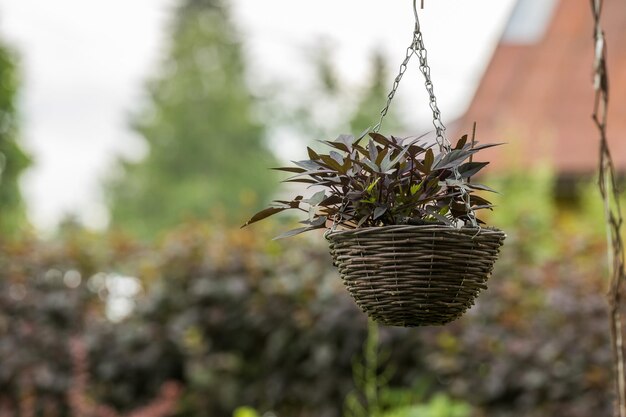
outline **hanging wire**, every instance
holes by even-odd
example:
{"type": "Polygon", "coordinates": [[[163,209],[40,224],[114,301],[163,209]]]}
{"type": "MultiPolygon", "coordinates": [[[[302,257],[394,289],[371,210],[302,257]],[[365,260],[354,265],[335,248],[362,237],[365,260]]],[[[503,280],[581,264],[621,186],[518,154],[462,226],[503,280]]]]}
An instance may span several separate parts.
{"type": "Polygon", "coordinates": [[[419,68],[424,77],[426,90],[429,96],[429,105],[432,111],[433,119],[433,123],[436,133],[436,139],[442,151],[450,152],[451,148],[451,144],[445,136],[446,128],[442,121],[441,114],[434,91],[434,85],[431,78],[431,70],[428,61],[428,54],[424,44],[423,36],[417,8],[417,0],[413,0],[413,11],[415,23],[412,42],[407,48],[405,58],[400,66],[400,70],[393,83],[392,89],[388,95],[385,107],[381,110],[379,123],[372,129],[376,132],[379,131],[392,103],[400,83],[407,69],[410,60],[415,54],[419,60],[419,68]]]}
{"type": "MultiPolygon", "coordinates": [[[[415,23],[412,41],[408,48],[407,46],[405,57],[400,66],[399,72],[393,82],[392,88],[387,97],[387,101],[380,113],[380,117],[379,121],[373,128],[373,132],[379,132],[382,126],[384,119],[388,112],[395,96],[400,83],[408,67],[409,62],[414,55],[418,57],[419,63],[419,69],[423,76],[425,81],[425,87],[429,97],[429,106],[432,112],[433,122],[436,134],[436,141],[439,147],[441,153],[451,153],[452,147],[446,136],[446,128],[443,122],[434,91],[434,85],[431,78],[431,69],[428,63],[428,54],[425,47],[418,13],[417,0],[413,0],[413,11],[415,23]]],[[[454,167],[453,172],[456,182],[460,184],[461,198],[466,208],[468,214],[468,218],[472,226],[480,230],[475,214],[471,206],[471,201],[469,193],[466,187],[465,182],[459,172],[458,168],[454,167]]],[[[421,3],[423,9],[423,0],[421,3]]]]}
{"type": "Polygon", "coordinates": [[[595,96],[593,114],[593,119],[598,129],[600,136],[600,151],[598,184],[604,205],[607,228],[607,250],[610,275],[610,287],[608,295],[610,318],[612,346],[615,366],[615,378],[616,402],[615,415],[619,417],[626,417],[626,374],[624,352],[624,321],[622,309],[622,288],[626,281],[624,251],[623,241],[620,233],[623,220],[615,174],[615,169],[608,141],[607,128],[609,96],[609,85],[607,59],[607,48],[605,35],[601,22],[603,7],[603,0],[591,0],[592,11],[594,20],[594,47],[595,51],[594,70],[594,80],[595,96]]]}

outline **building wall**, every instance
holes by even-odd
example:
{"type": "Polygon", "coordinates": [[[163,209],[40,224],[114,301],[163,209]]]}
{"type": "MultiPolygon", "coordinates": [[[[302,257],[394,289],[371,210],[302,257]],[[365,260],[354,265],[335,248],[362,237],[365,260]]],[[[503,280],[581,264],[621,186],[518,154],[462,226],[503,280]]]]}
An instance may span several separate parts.
{"type": "MultiPolygon", "coordinates": [[[[535,43],[528,44],[507,42],[503,39],[496,50],[469,109],[458,125],[464,131],[470,130],[474,120],[478,123],[478,139],[482,142],[507,142],[508,145],[486,152],[481,159],[488,158],[492,161],[490,170],[506,170],[512,167],[528,167],[546,162],[552,164],[559,174],[590,174],[596,170],[598,155],[598,136],[591,117],[594,99],[593,82],[593,26],[590,2],[583,0],[560,0],[544,36],[535,43]]],[[[626,170],[626,3],[622,0],[605,0],[604,23],[608,40],[611,105],[609,115],[609,139],[616,164],[621,171],[626,170]]]]}

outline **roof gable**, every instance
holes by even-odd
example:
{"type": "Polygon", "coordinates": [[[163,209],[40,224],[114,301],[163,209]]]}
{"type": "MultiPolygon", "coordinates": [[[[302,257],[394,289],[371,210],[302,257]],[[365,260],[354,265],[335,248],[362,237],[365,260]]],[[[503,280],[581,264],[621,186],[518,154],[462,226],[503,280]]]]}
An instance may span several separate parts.
{"type": "MultiPolygon", "coordinates": [[[[597,170],[598,134],[591,117],[594,99],[593,80],[593,21],[589,3],[581,0],[557,0],[554,14],[543,35],[535,44],[513,44],[502,41],[496,49],[468,111],[458,124],[460,130],[469,130],[475,120],[478,125],[478,138],[483,142],[506,142],[508,145],[484,151],[484,157],[491,161],[490,169],[504,171],[516,166],[525,168],[545,162],[551,164],[559,174],[590,174],[597,170]]],[[[626,48],[622,45],[626,35],[626,2],[622,1],[605,1],[604,25],[607,37],[609,59],[608,64],[611,99],[609,111],[608,134],[615,165],[622,172],[626,172],[626,48]]]]}

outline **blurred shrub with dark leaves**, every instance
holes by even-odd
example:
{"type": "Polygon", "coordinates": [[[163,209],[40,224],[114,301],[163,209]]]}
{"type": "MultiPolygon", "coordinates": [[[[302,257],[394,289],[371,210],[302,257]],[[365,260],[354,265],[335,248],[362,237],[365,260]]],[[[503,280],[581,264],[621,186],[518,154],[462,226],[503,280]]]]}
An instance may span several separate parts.
{"type": "MultiPolygon", "coordinates": [[[[78,383],[85,402],[101,404],[110,412],[127,413],[158,401],[165,387],[180,386],[174,416],[230,416],[238,406],[247,405],[285,417],[340,417],[344,398],[353,389],[352,362],[360,355],[367,330],[367,320],[348,296],[332,266],[322,235],[277,242],[268,240],[277,230],[270,224],[251,230],[224,230],[209,224],[184,224],[150,247],[119,234],[96,234],[68,226],[53,243],[26,237],[2,244],[0,260],[0,416],[78,416],[80,410],[69,394],[78,383]],[[79,340],[85,345],[88,378],[78,376],[70,341],[79,340]],[[126,298],[115,288],[119,282],[134,283],[135,294],[126,298]]],[[[532,191],[524,181],[524,193],[532,192],[534,202],[508,195],[500,203],[499,218],[489,219],[510,233],[489,288],[466,317],[446,327],[409,329],[381,328],[381,348],[391,353],[384,366],[396,369],[389,385],[403,388],[426,383],[431,394],[442,392],[473,405],[473,415],[491,417],[565,415],[572,417],[607,415],[611,412],[611,355],[604,295],[605,243],[602,233],[588,231],[589,225],[550,202],[549,187],[540,184],[532,191]]],[[[501,189],[514,190],[515,183],[499,185],[501,189]]],[[[597,212],[598,207],[576,209],[597,212]]]]}

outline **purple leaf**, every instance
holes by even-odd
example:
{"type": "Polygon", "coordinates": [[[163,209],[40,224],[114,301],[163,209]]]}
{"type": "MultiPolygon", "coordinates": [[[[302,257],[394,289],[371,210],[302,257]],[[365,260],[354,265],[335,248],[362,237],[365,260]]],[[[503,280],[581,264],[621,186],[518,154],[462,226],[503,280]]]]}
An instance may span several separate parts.
{"type": "Polygon", "coordinates": [[[387,207],[379,206],[380,207],[376,207],[376,208],[374,211],[373,219],[376,220],[383,216],[387,211],[388,209],[387,207]]]}
{"type": "Polygon", "coordinates": [[[279,213],[290,208],[283,207],[283,208],[270,207],[263,210],[257,213],[249,220],[243,225],[241,226],[242,228],[271,216],[275,214],[279,213]]]}

